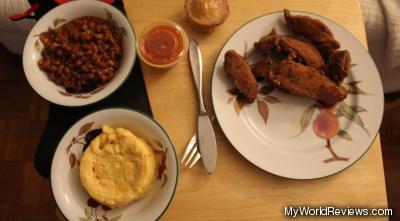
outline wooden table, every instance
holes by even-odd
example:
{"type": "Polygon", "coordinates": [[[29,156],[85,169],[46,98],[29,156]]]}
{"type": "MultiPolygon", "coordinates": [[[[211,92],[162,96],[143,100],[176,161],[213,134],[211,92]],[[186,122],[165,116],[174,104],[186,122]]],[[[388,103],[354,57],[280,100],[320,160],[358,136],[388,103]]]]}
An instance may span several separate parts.
{"type": "MultiPolygon", "coordinates": [[[[287,205],[308,205],[312,206],[331,205],[341,207],[387,207],[386,192],[379,135],[365,156],[352,167],[336,175],[321,179],[306,181],[285,179],[261,170],[242,157],[232,146],[223,134],[217,123],[214,128],[216,133],[218,149],[218,160],[216,172],[209,176],[199,162],[193,169],[181,169],[176,194],[168,210],[162,219],[168,220],[284,220],[283,207],[287,205]]],[[[337,1],[333,0],[320,1],[304,0],[280,0],[256,1],[229,0],[231,15],[226,22],[212,33],[206,34],[197,32],[190,28],[183,18],[183,8],[184,0],[125,1],[129,19],[135,27],[137,35],[147,26],[154,22],[164,19],[176,21],[186,29],[190,38],[196,39],[200,44],[203,56],[204,72],[204,93],[207,109],[212,109],[210,89],[212,67],[222,45],[233,32],[243,24],[260,15],[285,8],[312,12],[330,18],[344,27],[354,35],[366,46],[366,37],[358,0],[337,1]]],[[[195,130],[198,109],[196,93],[187,58],[169,71],[156,71],[143,66],[144,76],[155,119],[165,128],[171,137],[179,157],[195,130]]],[[[386,217],[370,217],[370,220],[387,220],[386,217]]],[[[344,220],[350,217],[340,217],[344,220]]]]}

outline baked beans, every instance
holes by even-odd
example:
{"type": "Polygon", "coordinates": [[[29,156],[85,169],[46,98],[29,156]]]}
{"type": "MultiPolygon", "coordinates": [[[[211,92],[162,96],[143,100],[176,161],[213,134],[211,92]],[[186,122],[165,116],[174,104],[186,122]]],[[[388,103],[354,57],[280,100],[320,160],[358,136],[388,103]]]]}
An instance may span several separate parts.
{"type": "Polygon", "coordinates": [[[94,17],[86,16],[71,21],[58,28],[54,29],[49,28],[49,30],[40,34],[39,38],[44,45],[44,48],[41,53],[42,57],[38,62],[38,66],[42,71],[46,72],[50,80],[61,86],[65,87],[66,91],[70,93],[82,93],[89,92],[103,85],[108,82],[114,77],[119,66],[122,54],[121,39],[120,35],[108,21],[94,17]]]}

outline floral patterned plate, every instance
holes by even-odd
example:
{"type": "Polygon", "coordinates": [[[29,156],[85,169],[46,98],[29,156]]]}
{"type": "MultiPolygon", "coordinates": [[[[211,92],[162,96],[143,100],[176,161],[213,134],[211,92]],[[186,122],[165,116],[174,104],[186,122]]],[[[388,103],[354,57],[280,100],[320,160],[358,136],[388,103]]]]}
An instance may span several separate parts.
{"type": "Polygon", "coordinates": [[[24,71],[28,81],[34,90],[42,97],[50,102],[65,106],[81,106],[91,104],[107,97],[119,88],[128,77],[130,73],[136,58],[136,38],[133,29],[125,15],[113,6],[109,4],[99,1],[72,1],[54,8],[43,16],[35,25],[29,34],[25,43],[23,54],[23,63],[24,71]],[[123,53],[120,65],[114,78],[106,84],[88,93],[73,94],[68,92],[62,87],[57,85],[47,77],[47,74],[40,70],[37,64],[41,57],[41,53],[43,46],[39,38],[39,34],[51,28],[56,28],[61,26],[69,21],[84,16],[92,16],[107,20],[111,23],[116,30],[120,33],[122,40],[123,53]]]}
{"type": "Polygon", "coordinates": [[[367,51],[354,36],[337,24],[323,17],[303,12],[296,12],[292,14],[303,14],[319,19],[329,27],[336,38],[342,45],[341,49],[346,49],[350,51],[352,61],[351,70],[343,85],[351,92],[346,99],[333,108],[328,110],[319,108],[312,99],[297,97],[281,91],[264,82],[259,82],[259,91],[256,102],[245,105],[234,87],[232,79],[228,77],[223,69],[224,54],[228,50],[233,49],[242,54],[250,64],[255,62],[257,56],[249,56],[253,49],[253,43],[269,33],[273,27],[281,34],[291,34],[286,26],[282,12],[276,12],[258,17],[239,28],[227,41],[221,50],[214,67],[212,79],[212,98],[216,116],[221,127],[226,136],[232,144],[244,157],[257,166],[267,171],[280,176],[298,179],[309,179],[325,177],[346,169],[363,156],[374,140],[380,126],[383,110],[383,92],[380,78],[377,70],[367,51]]]}
{"type": "Polygon", "coordinates": [[[94,221],[100,221],[111,220],[115,221],[132,220],[156,220],[165,212],[173,197],[177,185],[178,171],[177,160],[175,150],[167,134],[159,124],[155,122],[152,118],[135,110],[112,108],[95,112],[81,119],[70,128],[59,143],[53,159],[51,171],[51,184],[55,200],[60,210],[67,220],[94,221]],[[90,197],[81,185],[79,175],[79,165],[84,149],[87,147],[91,140],[101,133],[101,127],[104,123],[114,127],[123,127],[130,130],[135,134],[147,140],[149,144],[153,147],[156,154],[160,154],[162,162],[159,168],[159,174],[152,190],[148,196],[125,207],[113,209],[107,207],[99,204],[90,197]]]}

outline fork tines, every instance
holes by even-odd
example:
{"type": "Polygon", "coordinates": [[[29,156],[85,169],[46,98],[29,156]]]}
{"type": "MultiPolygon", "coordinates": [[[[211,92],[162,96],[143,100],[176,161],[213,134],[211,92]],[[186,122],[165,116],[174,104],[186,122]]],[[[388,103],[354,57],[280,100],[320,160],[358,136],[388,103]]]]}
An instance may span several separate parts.
{"type": "MultiPolygon", "coordinates": [[[[189,168],[193,167],[200,158],[201,156],[199,151],[197,147],[197,136],[195,133],[190,140],[185,150],[181,161],[181,165],[186,168],[189,164],[189,168]]],[[[212,114],[210,118],[212,124],[213,123],[215,122],[215,114],[212,114]]]]}
{"type": "Polygon", "coordinates": [[[187,167],[189,164],[189,168],[190,168],[199,160],[201,156],[198,150],[197,145],[197,138],[196,134],[194,134],[187,146],[184,153],[181,161],[181,165],[183,165],[183,167],[187,167]]]}

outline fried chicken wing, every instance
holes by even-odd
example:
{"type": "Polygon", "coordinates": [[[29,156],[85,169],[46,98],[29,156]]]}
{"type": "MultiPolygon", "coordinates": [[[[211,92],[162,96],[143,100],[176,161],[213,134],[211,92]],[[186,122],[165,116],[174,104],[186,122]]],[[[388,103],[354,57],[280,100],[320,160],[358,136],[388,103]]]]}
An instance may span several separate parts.
{"type": "Polygon", "coordinates": [[[322,71],[325,67],[325,63],[322,57],[317,49],[311,44],[302,40],[287,36],[282,36],[278,35],[275,29],[272,29],[271,33],[266,36],[262,37],[259,41],[254,44],[256,50],[265,54],[277,53],[284,54],[284,56],[287,56],[294,60],[298,61],[307,65],[315,68],[322,71]]]}
{"type": "Polygon", "coordinates": [[[246,102],[251,103],[256,99],[257,95],[258,88],[256,79],[251,72],[250,68],[242,56],[237,53],[233,50],[230,50],[225,53],[224,68],[227,74],[233,77],[236,88],[244,95],[246,102]]]}
{"type": "Polygon", "coordinates": [[[278,33],[277,33],[275,28],[273,28],[269,34],[262,37],[261,38],[259,41],[254,43],[254,47],[256,51],[269,55],[273,52],[281,51],[280,50],[279,41],[278,37],[279,37],[278,33]]]}
{"type": "Polygon", "coordinates": [[[350,66],[351,60],[350,54],[349,51],[345,50],[336,50],[330,57],[327,64],[327,70],[326,75],[334,82],[338,84],[340,84],[348,75],[347,73],[350,66]]]}
{"type": "Polygon", "coordinates": [[[289,27],[296,35],[300,35],[309,40],[315,45],[321,54],[325,59],[327,61],[332,53],[336,50],[340,48],[339,42],[335,40],[333,35],[329,28],[323,23],[319,19],[314,19],[308,16],[298,15],[294,16],[290,14],[289,10],[284,9],[284,14],[285,20],[289,27]]]}
{"type": "Polygon", "coordinates": [[[343,100],[346,98],[346,92],[345,88],[337,85],[324,75],[319,72],[314,68],[306,66],[305,65],[288,60],[285,60],[280,63],[280,68],[278,72],[269,72],[268,77],[271,82],[278,87],[285,90],[294,95],[308,97],[310,97],[329,106],[334,105],[334,104],[343,100]]]}
{"type": "Polygon", "coordinates": [[[268,56],[263,59],[255,64],[252,68],[252,72],[255,77],[256,78],[263,77],[267,78],[269,74],[269,72],[278,72],[279,70],[279,63],[275,61],[272,57],[268,56]]]}

